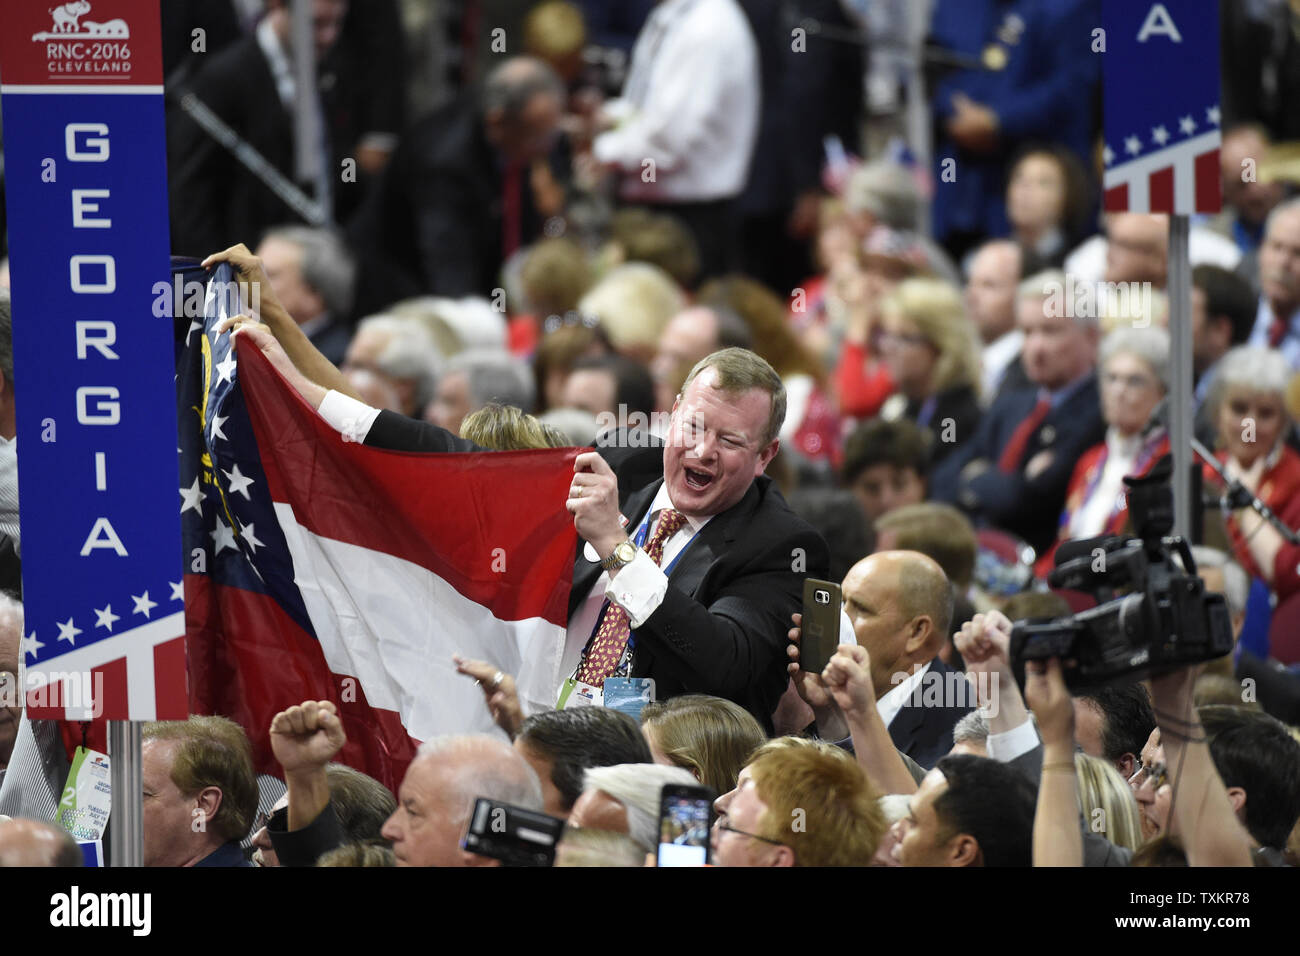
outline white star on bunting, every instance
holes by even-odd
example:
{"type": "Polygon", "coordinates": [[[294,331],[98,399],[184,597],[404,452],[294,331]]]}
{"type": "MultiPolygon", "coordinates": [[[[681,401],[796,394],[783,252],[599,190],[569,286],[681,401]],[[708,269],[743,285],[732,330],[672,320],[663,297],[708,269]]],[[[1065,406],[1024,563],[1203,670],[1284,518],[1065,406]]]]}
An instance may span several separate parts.
{"type": "Polygon", "coordinates": [[[112,613],[111,604],[106,606],[103,610],[94,610],[97,617],[96,627],[104,627],[111,633],[113,625],[121,617],[112,613]]]}
{"type": "Polygon", "coordinates": [[[22,650],[25,655],[29,655],[34,659],[37,655],[39,650],[45,646],[43,642],[37,641],[35,630],[22,638],[22,650]]]}
{"type": "Polygon", "coordinates": [[[184,600],[183,581],[169,582],[171,590],[171,600],[184,600]]]}
{"type": "Polygon", "coordinates": [[[1185,135],[1190,136],[1195,132],[1197,125],[1190,114],[1183,117],[1179,120],[1180,131],[1185,135]]]}
{"type": "Polygon", "coordinates": [[[1206,113],[1207,122],[1213,125],[1218,126],[1220,123],[1220,108],[1216,105],[1211,107],[1207,108],[1206,113]]]}
{"type": "Polygon", "coordinates": [[[1152,140],[1162,147],[1169,141],[1170,135],[1164,125],[1161,125],[1152,129],[1152,140]]]}
{"type": "Polygon", "coordinates": [[[228,420],[229,416],[222,417],[214,415],[210,426],[214,437],[224,440],[228,440],[223,431],[224,422],[228,420]]]}
{"type": "Polygon", "coordinates": [[[1125,151],[1132,155],[1136,155],[1141,152],[1141,144],[1138,136],[1130,136],[1125,138],[1125,151]]]}
{"type": "Polygon", "coordinates": [[[134,603],[133,614],[142,614],[148,619],[150,616],[150,611],[157,606],[157,602],[150,600],[147,589],[141,596],[131,596],[134,603]]]}
{"type": "Polygon", "coordinates": [[[66,623],[60,622],[56,622],[60,632],[58,638],[59,641],[67,641],[75,647],[75,637],[83,632],[82,629],[76,628],[74,624],[74,618],[70,617],[66,623]]]}

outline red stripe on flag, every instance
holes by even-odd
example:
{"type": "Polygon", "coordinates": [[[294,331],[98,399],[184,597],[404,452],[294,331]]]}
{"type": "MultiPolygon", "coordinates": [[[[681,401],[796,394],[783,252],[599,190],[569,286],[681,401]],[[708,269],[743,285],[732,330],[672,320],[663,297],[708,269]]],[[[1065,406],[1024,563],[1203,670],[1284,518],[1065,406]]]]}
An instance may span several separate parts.
{"type": "Polygon", "coordinates": [[[373,776],[395,793],[419,744],[406,733],[398,713],[370,706],[358,679],[330,672],[318,640],[302,629],[272,597],[237,588],[213,585],[208,575],[185,575],[190,704],[192,714],[223,714],[243,726],[251,742],[258,773],[283,774],[271,751],[268,732],[271,720],[278,711],[307,700],[331,700],[338,706],[348,739],[338,760],[373,776]]]}
{"type": "Polygon", "coordinates": [[[1195,213],[1212,213],[1222,211],[1222,182],[1221,178],[1219,150],[1217,148],[1209,152],[1198,155],[1195,160],[1195,213]]]}
{"type": "Polygon", "coordinates": [[[156,720],[185,720],[189,714],[189,699],[186,675],[186,642],[184,636],[156,645],[153,649],[156,709],[156,720]]]}
{"type": "Polygon", "coordinates": [[[1148,209],[1152,213],[1172,213],[1174,209],[1174,168],[1171,166],[1152,172],[1149,177],[1150,200],[1148,209]]]}
{"type": "Polygon", "coordinates": [[[1128,187],[1127,182],[1105,190],[1104,199],[1104,209],[1108,212],[1120,212],[1127,211],[1129,207],[1128,187]]]}
{"type": "Polygon", "coordinates": [[[319,535],[397,557],[425,568],[504,621],[540,617],[563,628],[577,540],[572,517],[565,508],[576,452],[569,450],[435,454],[396,452],[345,442],[275,373],[266,357],[241,337],[238,342],[240,379],[273,500],[291,505],[300,525],[319,535]]]}
{"type": "Polygon", "coordinates": [[[121,657],[92,670],[92,686],[99,690],[100,675],[102,675],[102,697],[103,701],[101,718],[107,720],[129,720],[127,669],[126,657],[121,657]]]}

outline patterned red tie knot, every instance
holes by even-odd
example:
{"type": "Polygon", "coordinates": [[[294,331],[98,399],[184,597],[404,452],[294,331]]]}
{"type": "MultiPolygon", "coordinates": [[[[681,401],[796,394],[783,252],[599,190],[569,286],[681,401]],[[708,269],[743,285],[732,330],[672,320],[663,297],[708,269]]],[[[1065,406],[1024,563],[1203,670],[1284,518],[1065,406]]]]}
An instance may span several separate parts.
{"type": "Polygon", "coordinates": [[[661,512],[655,533],[646,551],[656,564],[660,563],[665,544],[686,522],[686,518],[682,513],[670,508],[661,512]]]}

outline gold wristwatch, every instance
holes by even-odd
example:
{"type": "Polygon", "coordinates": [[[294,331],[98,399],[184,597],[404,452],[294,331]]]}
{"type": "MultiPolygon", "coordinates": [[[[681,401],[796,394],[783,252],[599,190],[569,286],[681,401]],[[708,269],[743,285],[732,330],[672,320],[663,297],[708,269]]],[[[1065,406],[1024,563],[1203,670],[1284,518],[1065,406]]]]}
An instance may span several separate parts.
{"type": "Polygon", "coordinates": [[[636,555],[637,547],[629,538],[619,543],[608,557],[600,561],[600,567],[606,571],[614,571],[632,562],[636,555]]]}

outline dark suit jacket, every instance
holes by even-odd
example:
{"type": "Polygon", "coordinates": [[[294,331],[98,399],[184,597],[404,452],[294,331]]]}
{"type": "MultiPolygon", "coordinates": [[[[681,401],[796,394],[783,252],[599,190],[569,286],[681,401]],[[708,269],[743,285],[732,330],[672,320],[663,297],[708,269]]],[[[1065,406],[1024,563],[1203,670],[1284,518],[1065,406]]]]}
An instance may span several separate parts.
{"type": "Polygon", "coordinates": [[[329,323],[309,336],[311,343],[333,364],[337,366],[342,365],[347,348],[352,336],[352,332],[344,322],[333,318],[329,323]]]}
{"type": "MultiPolygon", "coordinates": [[[[964,443],[970,441],[976,433],[981,416],[981,410],[974,389],[969,386],[962,386],[941,391],[935,398],[935,407],[925,427],[931,434],[930,466],[935,466],[964,443]],[[945,442],[948,432],[946,424],[950,419],[952,424],[951,440],[945,442]]],[[[906,417],[919,424],[919,416],[925,405],[925,401],[909,400],[904,413],[906,417]]]]}
{"type": "MultiPolygon", "coordinates": [[[[741,703],[771,733],[771,717],[788,682],[786,648],[791,614],[801,608],[803,577],[827,577],[830,555],[822,536],[789,509],[774,483],[764,475],[755,480],[740,503],[712,518],[690,543],[670,571],[668,591],[662,603],[635,633],[631,676],[653,678],[660,701],[685,693],[704,693],[741,703]]],[[[418,451],[471,451],[478,447],[437,427],[382,411],[366,438],[367,445],[418,451]]],[[[599,449],[618,475],[646,474],[648,457],[663,453],[661,448],[632,449],[607,447],[599,449]]],[[[591,590],[601,573],[598,564],[587,560],[579,543],[569,603],[570,616],[591,590]]],[[[620,505],[633,528],[644,516],[662,482],[662,465],[659,479],[638,490],[625,491],[620,476],[620,505]]]]}
{"type": "Polygon", "coordinates": [[[1021,422],[1028,417],[1037,402],[1037,389],[1029,388],[1001,395],[983,418],[973,439],[948,456],[931,475],[930,498],[960,506],[976,519],[1019,536],[1042,553],[1055,539],[1069,481],[1081,453],[1104,439],[1105,427],[1095,375],[1051,411],[1030,437],[1017,469],[1009,474],[1000,471],[996,461],[1021,422]],[[1051,451],[1050,464],[1030,477],[1025,467],[1042,451],[1051,451]],[[962,474],[968,465],[982,459],[987,466],[981,471],[962,474]]]}
{"type": "MultiPolygon", "coordinates": [[[[923,703],[936,692],[925,690],[932,681],[941,680],[945,689],[953,685],[960,676],[936,657],[914,696],[910,697],[891,722],[888,729],[895,746],[900,752],[928,770],[943,756],[951,750],[953,745],[953,726],[974,708],[967,706],[928,706],[923,703]]],[[[942,695],[944,704],[950,703],[946,693],[942,695]]]]}
{"type": "MultiPolygon", "coordinates": [[[[444,296],[491,295],[502,260],[504,168],[498,154],[486,139],[474,98],[468,95],[446,104],[414,124],[403,137],[379,183],[349,228],[349,239],[362,261],[357,311],[374,311],[402,298],[423,294],[444,296]]],[[[541,222],[535,211],[529,175],[525,169],[520,181],[521,242],[526,243],[539,233],[541,222]]]]}

